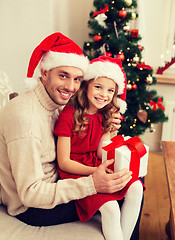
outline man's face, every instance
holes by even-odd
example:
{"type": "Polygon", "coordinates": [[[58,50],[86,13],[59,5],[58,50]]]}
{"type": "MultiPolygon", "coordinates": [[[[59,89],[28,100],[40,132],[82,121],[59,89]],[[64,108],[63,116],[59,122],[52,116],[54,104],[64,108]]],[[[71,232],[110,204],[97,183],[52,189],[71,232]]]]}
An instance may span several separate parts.
{"type": "Polygon", "coordinates": [[[65,66],[61,66],[52,69],[48,71],[41,71],[41,80],[47,92],[51,98],[54,102],[60,105],[65,105],[74,94],[76,93],[80,86],[81,82],[83,78],[83,71],[80,69],[75,67],[65,66]]]}

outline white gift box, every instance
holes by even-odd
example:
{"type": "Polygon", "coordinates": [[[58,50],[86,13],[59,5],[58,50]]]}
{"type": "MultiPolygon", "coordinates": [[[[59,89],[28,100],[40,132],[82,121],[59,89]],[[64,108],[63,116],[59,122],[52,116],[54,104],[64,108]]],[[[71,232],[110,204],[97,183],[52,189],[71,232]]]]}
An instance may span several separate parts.
{"type": "MultiPolygon", "coordinates": [[[[114,160],[115,158],[114,167],[114,172],[120,171],[121,170],[125,168],[128,168],[129,171],[130,160],[131,158],[131,152],[127,146],[128,145],[122,145],[122,146],[115,149],[115,155],[114,160]]],[[[147,174],[148,156],[149,152],[149,148],[148,146],[144,144],[144,145],[146,149],[146,154],[142,157],[140,159],[140,163],[139,176],[137,177],[143,177],[147,174]]],[[[102,151],[102,162],[106,160],[107,158],[107,150],[106,152],[103,148],[102,151]]],[[[103,147],[111,143],[112,143],[111,139],[110,141],[107,141],[103,142],[103,147]]],[[[124,139],[125,141],[129,139],[130,137],[126,136],[128,137],[124,137],[124,139]]]]}

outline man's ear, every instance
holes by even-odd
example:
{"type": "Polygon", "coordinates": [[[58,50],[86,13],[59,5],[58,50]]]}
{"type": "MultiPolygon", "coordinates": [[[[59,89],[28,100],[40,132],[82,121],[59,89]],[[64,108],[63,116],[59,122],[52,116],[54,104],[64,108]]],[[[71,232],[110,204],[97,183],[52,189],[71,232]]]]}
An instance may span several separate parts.
{"type": "Polygon", "coordinates": [[[48,72],[48,71],[41,69],[41,80],[43,84],[47,82],[48,72]]]}

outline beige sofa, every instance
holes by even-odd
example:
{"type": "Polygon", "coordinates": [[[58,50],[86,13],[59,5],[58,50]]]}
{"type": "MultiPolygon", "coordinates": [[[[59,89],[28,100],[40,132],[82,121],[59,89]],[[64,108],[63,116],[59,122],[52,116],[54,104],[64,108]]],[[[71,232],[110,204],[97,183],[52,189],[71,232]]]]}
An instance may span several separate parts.
{"type": "Polygon", "coordinates": [[[1,203],[0,208],[0,240],[73,240],[104,240],[101,229],[101,224],[100,215],[96,215],[89,221],[85,223],[81,223],[80,221],[58,225],[46,227],[35,227],[27,225],[14,217],[8,215],[5,207],[1,203]]]}

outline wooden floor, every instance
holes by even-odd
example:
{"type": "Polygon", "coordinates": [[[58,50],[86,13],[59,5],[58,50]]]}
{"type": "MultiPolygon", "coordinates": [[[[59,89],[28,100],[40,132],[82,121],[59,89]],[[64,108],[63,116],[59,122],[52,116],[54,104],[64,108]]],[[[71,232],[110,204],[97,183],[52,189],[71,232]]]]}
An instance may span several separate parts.
{"type": "Polygon", "coordinates": [[[169,217],[169,213],[170,205],[169,201],[167,181],[166,176],[166,172],[164,163],[163,154],[155,153],[150,153],[149,160],[148,169],[148,173],[145,179],[146,190],[144,193],[144,202],[141,220],[140,227],[140,240],[167,240],[168,238],[165,231],[165,226],[168,221],[169,217]]]}

